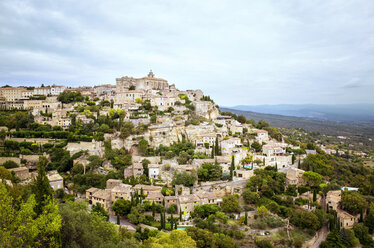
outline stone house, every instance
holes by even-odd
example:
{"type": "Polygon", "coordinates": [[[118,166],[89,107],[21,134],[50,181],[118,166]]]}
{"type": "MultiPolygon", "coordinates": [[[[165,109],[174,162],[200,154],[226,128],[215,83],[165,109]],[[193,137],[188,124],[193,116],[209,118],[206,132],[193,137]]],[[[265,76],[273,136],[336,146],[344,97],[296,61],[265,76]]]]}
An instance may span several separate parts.
{"type": "Polygon", "coordinates": [[[124,169],[124,178],[132,177],[138,177],[144,174],[144,172],[143,165],[140,163],[133,163],[133,164],[124,169]]]}
{"type": "Polygon", "coordinates": [[[112,203],[119,199],[131,200],[132,186],[130,185],[125,184],[121,183],[121,184],[114,186],[111,190],[111,199],[112,203]]]}
{"type": "Polygon", "coordinates": [[[96,205],[96,203],[98,203],[102,205],[105,210],[110,210],[111,202],[111,190],[109,189],[104,189],[106,190],[101,189],[92,194],[92,205],[96,205]]]}
{"type": "Polygon", "coordinates": [[[330,210],[331,209],[337,211],[339,208],[339,204],[341,200],[341,196],[342,192],[341,190],[336,190],[332,191],[328,191],[326,197],[326,204],[328,204],[330,210]]]}
{"type": "Polygon", "coordinates": [[[274,144],[269,144],[263,145],[262,149],[263,153],[264,154],[268,156],[280,156],[284,154],[286,152],[284,148],[276,143],[274,144]]]}
{"type": "Polygon", "coordinates": [[[93,187],[92,187],[87,190],[86,191],[86,199],[90,201],[91,204],[92,202],[92,200],[93,194],[99,190],[100,190],[100,189],[93,187]]]}
{"type": "Polygon", "coordinates": [[[154,192],[150,192],[145,199],[148,201],[157,203],[158,204],[162,204],[164,197],[160,191],[152,191],[154,192]]]}
{"type": "Polygon", "coordinates": [[[217,199],[216,195],[212,192],[206,191],[202,191],[197,194],[200,199],[200,205],[207,204],[217,204],[217,199]]]}
{"type": "Polygon", "coordinates": [[[62,189],[64,188],[63,179],[61,175],[60,176],[56,170],[46,173],[50,184],[53,189],[53,190],[62,189]]]}
{"type": "Polygon", "coordinates": [[[40,110],[43,109],[43,100],[25,100],[24,103],[24,108],[27,109],[36,109],[40,110]]]}
{"type": "Polygon", "coordinates": [[[190,195],[183,195],[178,197],[179,208],[182,213],[182,219],[184,220],[188,220],[190,217],[192,212],[194,211],[195,207],[199,205],[200,199],[196,194],[192,194],[190,195]]]}
{"type": "Polygon", "coordinates": [[[257,134],[256,139],[259,143],[268,142],[269,140],[268,132],[266,130],[254,129],[256,130],[252,130],[257,134]]]}
{"type": "Polygon", "coordinates": [[[248,179],[254,175],[254,170],[248,170],[242,169],[240,170],[236,170],[233,172],[237,174],[236,175],[235,177],[241,179],[248,179]]]}
{"type": "Polygon", "coordinates": [[[337,215],[339,219],[340,223],[340,227],[343,228],[349,229],[353,228],[354,224],[358,223],[359,217],[359,215],[354,216],[345,211],[338,209],[337,211],[337,215]]]}
{"type": "Polygon", "coordinates": [[[164,197],[165,201],[165,207],[168,208],[172,205],[174,204],[175,205],[178,207],[178,197],[176,196],[166,196],[164,197]]]}
{"type": "Polygon", "coordinates": [[[24,180],[28,179],[30,175],[29,173],[29,169],[26,167],[17,167],[19,168],[15,168],[9,169],[9,171],[13,171],[16,177],[20,178],[20,180],[24,180]]]}
{"type": "Polygon", "coordinates": [[[157,179],[159,175],[160,169],[160,165],[158,164],[149,164],[148,167],[148,171],[149,175],[148,173],[149,178],[153,179],[157,179]]]}
{"type": "Polygon", "coordinates": [[[159,186],[147,185],[138,184],[134,186],[133,189],[135,191],[137,190],[140,194],[141,189],[143,189],[143,193],[144,195],[148,195],[151,192],[161,192],[162,187],[159,186]]]}
{"type": "Polygon", "coordinates": [[[288,167],[286,171],[286,185],[299,185],[303,184],[303,181],[302,176],[305,171],[302,170],[297,168],[292,167],[288,167]]]}
{"type": "Polygon", "coordinates": [[[122,180],[118,179],[108,179],[106,182],[106,189],[112,189],[116,186],[118,186],[122,184],[122,180]]]}
{"type": "Polygon", "coordinates": [[[224,153],[231,150],[231,149],[240,147],[242,146],[240,138],[234,137],[233,138],[225,139],[221,141],[221,148],[223,153],[224,153]]]}

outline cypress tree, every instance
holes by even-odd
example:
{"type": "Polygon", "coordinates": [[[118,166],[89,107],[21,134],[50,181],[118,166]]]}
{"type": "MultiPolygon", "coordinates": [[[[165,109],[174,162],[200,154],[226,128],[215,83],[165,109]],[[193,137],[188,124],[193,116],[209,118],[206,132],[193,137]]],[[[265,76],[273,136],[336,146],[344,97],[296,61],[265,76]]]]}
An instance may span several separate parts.
{"type": "Polygon", "coordinates": [[[275,168],[277,172],[278,170],[278,168],[277,163],[276,161],[275,168]]]}
{"type": "Polygon", "coordinates": [[[163,202],[162,202],[164,209],[165,207],[165,199],[163,197],[163,202]]]}
{"type": "Polygon", "coordinates": [[[214,158],[215,154],[214,155],[215,149],[214,144],[212,147],[211,154],[211,158],[214,158]]]}
{"type": "Polygon", "coordinates": [[[314,189],[313,192],[313,202],[315,202],[317,198],[316,193],[316,189],[314,189]]]}
{"type": "Polygon", "coordinates": [[[164,214],[163,223],[163,227],[165,230],[166,226],[166,210],[164,206],[163,211],[164,211],[163,216],[164,214]]]}
{"type": "Polygon", "coordinates": [[[215,142],[215,155],[219,155],[219,146],[218,137],[217,135],[215,142]]]}
{"type": "Polygon", "coordinates": [[[173,224],[174,226],[173,219],[173,214],[171,214],[170,222],[171,226],[171,230],[173,230],[173,224]]]}
{"type": "Polygon", "coordinates": [[[249,213],[245,212],[245,216],[244,223],[246,226],[248,223],[248,214],[249,213]]]}
{"type": "Polygon", "coordinates": [[[153,200],[152,207],[152,215],[154,219],[155,216],[155,203],[153,200]]]}
{"type": "Polygon", "coordinates": [[[301,169],[301,164],[299,159],[298,162],[298,169],[301,169]]]}
{"type": "Polygon", "coordinates": [[[47,158],[46,158],[42,156],[39,157],[38,168],[38,174],[36,178],[31,186],[32,191],[35,195],[36,204],[35,211],[37,214],[41,214],[43,210],[43,207],[48,204],[48,200],[53,198],[53,190],[49,183],[49,181],[45,170],[45,166],[46,166],[48,162],[47,158]]]}
{"type": "Polygon", "coordinates": [[[234,155],[232,155],[232,159],[230,169],[230,181],[234,180],[233,179],[233,170],[235,169],[234,166],[235,166],[234,163],[234,155]]]}
{"type": "Polygon", "coordinates": [[[263,166],[265,166],[265,158],[263,158],[263,166]]]}
{"type": "Polygon", "coordinates": [[[160,216],[160,224],[162,230],[163,228],[163,214],[161,211],[160,216]]]}
{"type": "Polygon", "coordinates": [[[180,221],[182,221],[182,211],[180,209],[180,221]]]}

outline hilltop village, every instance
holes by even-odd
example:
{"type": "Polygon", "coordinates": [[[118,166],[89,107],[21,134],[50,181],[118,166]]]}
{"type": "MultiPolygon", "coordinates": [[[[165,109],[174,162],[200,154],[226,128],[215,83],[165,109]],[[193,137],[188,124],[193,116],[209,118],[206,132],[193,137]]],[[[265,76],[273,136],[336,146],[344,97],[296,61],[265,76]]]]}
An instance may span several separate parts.
{"type": "MultiPolygon", "coordinates": [[[[19,196],[25,199],[31,194],[35,195],[37,209],[45,209],[36,214],[54,213],[43,208],[51,204],[59,205],[58,218],[54,220],[62,241],[58,246],[77,247],[71,244],[97,243],[87,247],[312,247],[373,247],[374,217],[373,207],[374,171],[359,159],[367,154],[350,154],[315,143],[290,142],[277,130],[264,121],[247,120],[244,116],[221,112],[212,99],[200,90],[181,91],[164,79],[155,77],[152,71],[142,78],[124,77],[116,78],[116,85],[72,88],[60,85],[33,87],[0,87],[0,136],[1,140],[0,175],[2,179],[1,194],[4,199],[19,196]],[[78,231],[72,227],[79,209],[85,215],[87,225],[92,222],[102,225],[78,231]],[[98,236],[92,241],[79,235],[85,232],[98,236]],[[46,203],[48,194],[59,200],[46,203]],[[99,231],[104,228],[110,229],[107,234],[99,231]],[[333,246],[340,242],[342,246],[333,246]]],[[[12,231],[0,231],[9,241],[7,248],[22,241],[12,239],[12,231]]],[[[11,207],[2,202],[0,212],[11,207]]],[[[51,238],[40,245],[60,241],[51,238]]]]}

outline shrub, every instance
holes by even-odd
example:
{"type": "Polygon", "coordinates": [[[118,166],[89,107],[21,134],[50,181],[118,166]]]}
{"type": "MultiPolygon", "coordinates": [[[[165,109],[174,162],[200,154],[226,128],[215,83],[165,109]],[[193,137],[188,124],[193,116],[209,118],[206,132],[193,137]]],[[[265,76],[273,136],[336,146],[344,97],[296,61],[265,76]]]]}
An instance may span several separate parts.
{"type": "Polygon", "coordinates": [[[19,165],[15,162],[11,160],[7,160],[9,161],[4,162],[2,166],[6,168],[6,169],[17,168],[18,166],[19,165]]]}

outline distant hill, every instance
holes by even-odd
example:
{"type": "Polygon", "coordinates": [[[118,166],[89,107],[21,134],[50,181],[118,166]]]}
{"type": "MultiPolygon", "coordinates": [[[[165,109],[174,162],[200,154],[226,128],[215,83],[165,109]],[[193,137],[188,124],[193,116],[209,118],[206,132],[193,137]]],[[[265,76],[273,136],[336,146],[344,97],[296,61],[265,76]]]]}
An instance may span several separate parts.
{"type": "Polygon", "coordinates": [[[374,137],[374,122],[368,121],[362,121],[358,123],[352,122],[342,122],[332,121],[324,119],[304,117],[300,117],[280,115],[259,113],[250,111],[245,111],[228,108],[220,107],[221,112],[226,112],[226,111],[234,113],[238,115],[244,115],[248,119],[253,119],[257,121],[262,119],[267,121],[271,126],[283,128],[302,128],[309,131],[319,132],[324,134],[331,135],[356,136],[366,136],[374,137]]]}
{"type": "Polygon", "coordinates": [[[226,107],[232,109],[246,111],[251,111],[259,113],[282,115],[289,116],[302,117],[325,120],[343,122],[355,123],[360,124],[374,122],[374,104],[340,104],[332,105],[326,104],[322,105],[314,104],[304,104],[300,105],[284,104],[278,105],[253,105],[255,106],[242,105],[231,107],[226,107]]]}

